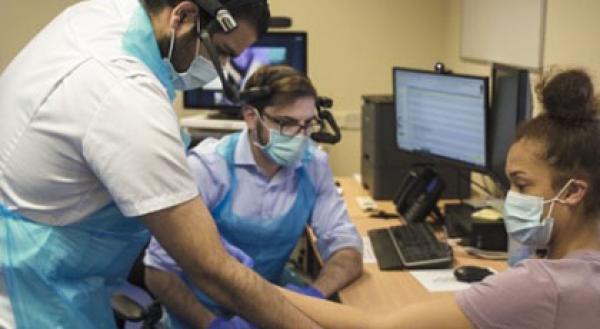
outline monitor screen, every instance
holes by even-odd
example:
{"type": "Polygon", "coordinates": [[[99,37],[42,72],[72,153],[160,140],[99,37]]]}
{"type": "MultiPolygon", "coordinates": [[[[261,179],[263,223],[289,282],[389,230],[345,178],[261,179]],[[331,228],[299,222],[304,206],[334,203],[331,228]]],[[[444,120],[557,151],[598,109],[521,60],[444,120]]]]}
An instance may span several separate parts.
{"type": "Polygon", "coordinates": [[[490,151],[490,156],[489,171],[494,178],[504,189],[508,189],[509,183],[505,175],[505,165],[508,150],[513,140],[519,123],[532,117],[532,98],[529,80],[529,73],[527,70],[496,64],[494,64],[492,70],[492,104],[490,114],[490,141],[489,145],[490,151]]]}
{"type": "MultiPolygon", "coordinates": [[[[299,71],[306,74],[307,70],[307,36],[305,32],[268,32],[239,56],[233,59],[223,67],[227,79],[241,88],[249,76],[262,65],[288,64],[299,71]]],[[[220,80],[216,78],[201,89],[184,92],[184,106],[187,108],[197,108],[227,110],[238,111],[240,104],[235,104],[226,99],[222,90],[222,85],[220,80]]]]}
{"type": "Polygon", "coordinates": [[[427,154],[437,158],[475,169],[484,170],[487,164],[486,134],[487,86],[487,78],[438,73],[399,68],[394,68],[393,72],[395,109],[396,113],[396,134],[397,146],[402,150],[427,154]]]}

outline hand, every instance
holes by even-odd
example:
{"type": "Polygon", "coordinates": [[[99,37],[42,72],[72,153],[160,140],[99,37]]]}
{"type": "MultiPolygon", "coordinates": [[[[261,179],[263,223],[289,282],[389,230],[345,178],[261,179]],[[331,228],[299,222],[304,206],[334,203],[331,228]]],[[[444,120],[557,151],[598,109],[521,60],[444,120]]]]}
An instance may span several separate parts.
{"type": "Polygon", "coordinates": [[[254,264],[254,262],[250,256],[248,255],[242,250],[235,246],[231,244],[225,239],[221,236],[221,241],[225,249],[229,254],[235,258],[241,263],[244,265],[249,268],[253,268],[254,264]]]}
{"type": "Polygon", "coordinates": [[[293,284],[288,284],[284,287],[287,289],[295,292],[301,294],[312,297],[323,299],[325,299],[325,297],[322,292],[321,292],[317,289],[314,287],[309,285],[305,287],[301,287],[293,284]]]}
{"type": "Polygon", "coordinates": [[[235,316],[229,319],[221,317],[217,317],[209,324],[208,329],[256,329],[258,328],[243,319],[237,316],[235,316]]]}

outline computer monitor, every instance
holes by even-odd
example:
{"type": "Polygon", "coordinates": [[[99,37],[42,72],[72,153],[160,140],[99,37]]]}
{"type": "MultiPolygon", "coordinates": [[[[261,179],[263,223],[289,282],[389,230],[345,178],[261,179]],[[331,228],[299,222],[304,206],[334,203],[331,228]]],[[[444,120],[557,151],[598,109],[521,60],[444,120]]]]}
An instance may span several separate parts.
{"type": "Polygon", "coordinates": [[[394,95],[396,118],[396,142],[400,150],[414,152],[427,155],[437,160],[479,171],[485,171],[487,164],[487,117],[488,79],[484,77],[438,73],[395,67],[393,71],[394,95]]]}
{"type": "Polygon", "coordinates": [[[509,189],[509,182],[505,174],[505,168],[507,153],[515,135],[519,123],[532,117],[532,97],[529,79],[529,71],[499,64],[493,64],[492,69],[492,104],[490,114],[490,160],[488,168],[491,175],[503,190],[509,189]]]}
{"type": "MultiPolygon", "coordinates": [[[[307,34],[303,32],[268,32],[240,55],[224,65],[224,70],[227,79],[241,87],[252,73],[262,65],[287,64],[306,75],[307,69],[307,34]]],[[[239,104],[235,104],[225,98],[220,80],[217,78],[200,89],[184,92],[184,107],[190,108],[217,109],[226,114],[239,115],[239,104]]]]}

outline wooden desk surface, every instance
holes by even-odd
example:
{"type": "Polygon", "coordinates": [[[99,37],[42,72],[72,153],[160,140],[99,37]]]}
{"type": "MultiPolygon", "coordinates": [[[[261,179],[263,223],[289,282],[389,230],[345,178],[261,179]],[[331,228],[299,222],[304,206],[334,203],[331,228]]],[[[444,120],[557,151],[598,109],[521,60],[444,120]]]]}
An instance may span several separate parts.
{"type": "MultiPolygon", "coordinates": [[[[357,281],[339,292],[340,298],[342,302],[356,307],[365,311],[392,311],[412,303],[435,298],[447,293],[429,293],[408,271],[380,271],[376,263],[364,265],[364,273],[357,281]]],[[[369,195],[354,178],[347,177],[336,178],[340,182],[351,219],[362,236],[367,236],[367,230],[400,224],[397,219],[390,219],[386,220],[371,218],[359,208],[355,200],[356,196],[369,195]]],[[[478,259],[468,255],[461,247],[454,247],[454,267],[465,265],[474,265],[490,267],[500,271],[506,270],[507,266],[505,261],[494,261],[478,259]]],[[[395,212],[394,206],[390,201],[377,202],[379,209],[391,212],[395,212]]]]}

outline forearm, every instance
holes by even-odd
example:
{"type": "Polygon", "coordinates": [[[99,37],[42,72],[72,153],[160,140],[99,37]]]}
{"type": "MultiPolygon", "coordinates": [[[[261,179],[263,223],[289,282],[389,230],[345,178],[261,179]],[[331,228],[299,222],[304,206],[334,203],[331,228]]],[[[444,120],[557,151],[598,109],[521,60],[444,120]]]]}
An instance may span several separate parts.
{"type": "Polygon", "coordinates": [[[297,307],[324,327],[330,329],[436,329],[440,328],[455,329],[472,329],[472,325],[457,305],[452,296],[445,296],[438,299],[410,305],[387,314],[379,313],[367,313],[347,305],[340,304],[325,300],[317,299],[302,295],[282,289],[284,296],[297,307]]]}
{"type": "Polygon", "coordinates": [[[175,274],[148,267],[145,268],[145,279],[147,287],[170,312],[176,315],[194,328],[204,328],[208,327],[209,323],[214,320],[215,316],[197,300],[194,294],[180,278],[175,274]]]}
{"type": "Polygon", "coordinates": [[[362,256],[358,251],[352,248],[344,248],[335,252],[325,264],[313,286],[323,293],[325,297],[328,297],[358,278],[362,273],[363,269],[362,256]]]}
{"type": "Polygon", "coordinates": [[[175,207],[149,215],[144,217],[144,221],[156,238],[165,249],[178,263],[190,278],[192,282],[218,303],[263,328],[312,328],[317,327],[315,323],[293,306],[269,284],[252,271],[246,268],[226,253],[219,239],[218,233],[210,214],[199,199],[191,201],[175,207]]]}
{"type": "Polygon", "coordinates": [[[332,302],[326,300],[318,299],[299,294],[285,289],[281,289],[282,292],[289,301],[312,318],[318,323],[325,328],[332,329],[355,329],[377,328],[371,326],[371,320],[375,315],[369,315],[357,309],[344,305],[332,302]]]}
{"type": "Polygon", "coordinates": [[[474,327],[459,307],[452,295],[447,295],[431,300],[413,304],[402,308],[395,312],[374,318],[373,328],[380,329],[435,329],[439,328],[452,329],[470,329],[474,327]]]}

